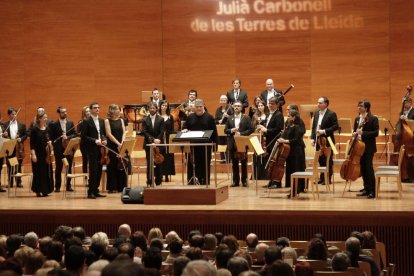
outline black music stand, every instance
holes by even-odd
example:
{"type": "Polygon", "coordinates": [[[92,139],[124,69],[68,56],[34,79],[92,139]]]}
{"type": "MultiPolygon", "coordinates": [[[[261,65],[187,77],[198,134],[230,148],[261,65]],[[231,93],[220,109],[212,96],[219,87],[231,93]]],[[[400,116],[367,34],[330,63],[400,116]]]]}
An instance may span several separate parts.
{"type": "MultiPolygon", "coordinates": [[[[213,134],[213,130],[206,130],[204,131],[196,131],[178,132],[176,136],[173,140],[173,142],[180,142],[199,143],[205,143],[209,142],[212,134],[213,134]]],[[[192,172],[192,177],[187,181],[187,185],[194,181],[194,185],[199,185],[201,184],[195,173],[195,161],[194,146],[189,149],[191,150],[192,172]]],[[[206,146],[205,148],[205,177],[206,185],[209,185],[208,182],[209,177],[208,172],[208,166],[211,166],[207,162],[208,158],[207,155],[208,151],[206,146]]]]}
{"type": "MultiPolygon", "coordinates": [[[[122,166],[124,170],[126,179],[126,187],[128,187],[128,177],[129,171],[130,165],[129,167],[130,161],[130,156],[133,151],[133,150],[135,147],[136,139],[132,138],[133,139],[126,139],[122,144],[121,148],[119,152],[118,157],[123,159],[124,161],[129,162],[126,167],[124,162],[122,162],[122,166]]],[[[132,187],[132,182],[131,185],[132,187]]]]}

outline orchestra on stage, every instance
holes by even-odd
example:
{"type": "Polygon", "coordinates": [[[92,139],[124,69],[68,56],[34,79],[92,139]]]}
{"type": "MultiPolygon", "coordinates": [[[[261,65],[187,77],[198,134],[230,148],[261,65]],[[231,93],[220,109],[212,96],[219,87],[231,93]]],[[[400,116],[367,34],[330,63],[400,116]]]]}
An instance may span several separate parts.
{"type": "MultiPolygon", "coordinates": [[[[88,174],[87,199],[106,197],[99,189],[103,172],[106,171],[106,192],[111,193],[122,192],[128,185],[128,177],[131,173],[131,155],[134,150],[136,137],[131,134],[131,125],[136,134],[143,137],[143,148],[146,158],[146,183],[148,187],[171,181],[171,176],[176,174],[174,153],[181,151],[186,161],[186,185],[209,185],[211,181],[211,165],[212,155],[219,146],[226,147],[221,153],[219,162],[229,166],[231,162],[232,178],[229,187],[248,187],[253,181],[266,180],[265,189],[290,188],[288,198],[293,198],[306,191],[310,185],[301,179],[297,185],[292,185],[290,177],[296,173],[308,171],[306,157],[306,147],[311,147],[317,155],[314,160],[320,168],[326,168],[326,172],[318,173],[315,184],[331,186],[334,169],[333,154],[337,151],[335,137],[345,130],[335,111],[330,108],[331,99],[321,95],[317,100],[311,117],[310,132],[306,130],[300,106],[289,101],[287,94],[294,86],[290,86],[286,91],[276,89],[272,78],[265,81],[266,90],[254,95],[241,88],[241,79],[234,79],[230,90],[218,97],[219,104],[214,114],[210,114],[201,95],[194,89],[188,90],[187,99],[181,103],[168,103],[166,95],[156,88],[148,92],[148,102],[142,105],[126,105],[122,108],[115,103],[103,108],[96,101],[79,109],[81,121],[74,121],[67,117],[68,111],[65,106],[58,106],[55,114],[47,112],[43,106],[38,108],[29,127],[19,120],[20,108],[10,107],[7,111],[8,119],[0,123],[0,174],[4,163],[7,168],[7,182],[0,184],[0,192],[6,192],[5,188],[23,187],[22,180],[12,174],[21,173],[25,154],[25,140],[29,139],[27,155],[31,162],[33,175],[31,189],[37,197],[46,197],[53,192],[74,192],[70,179],[62,180],[66,162],[68,166],[68,173],[72,173],[75,153],[79,148],[82,158],[82,172],[88,174]],[[188,142],[189,150],[180,149],[176,150],[169,146],[173,141],[188,142]],[[12,168],[9,161],[12,157],[18,159],[17,168],[12,168]],[[249,155],[253,164],[250,178],[248,172],[249,155]],[[205,143],[213,146],[190,146],[196,143],[205,143]],[[249,107],[249,98],[253,101],[249,107]]],[[[381,121],[372,111],[371,102],[366,98],[355,102],[354,121],[350,128],[350,139],[346,142],[345,161],[341,164],[340,177],[348,182],[362,177],[363,186],[358,196],[371,199],[376,197],[376,181],[373,163],[376,152],[381,121]]],[[[398,152],[401,147],[405,149],[400,166],[402,182],[414,182],[414,139],[410,124],[414,117],[411,93],[412,87],[408,85],[393,137],[394,152],[398,152]]],[[[390,162],[397,166],[398,157],[393,154],[390,162]]]]}

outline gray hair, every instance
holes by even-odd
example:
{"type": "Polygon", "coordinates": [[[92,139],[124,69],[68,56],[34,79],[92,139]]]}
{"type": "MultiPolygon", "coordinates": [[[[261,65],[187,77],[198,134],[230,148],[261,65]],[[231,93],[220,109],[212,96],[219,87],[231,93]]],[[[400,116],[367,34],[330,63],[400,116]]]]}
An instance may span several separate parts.
{"type": "Polygon", "coordinates": [[[208,262],[204,260],[193,260],[195,261],[190,261],[185,268],[182,274],[182,276],[215,276],[217,275],[217,271],[215,267],[213,265],[208,262]]]}
{"type": "Polygon", "coordinates": [[[37,248],[38,246],[38,239],[39,239],[36,233],[34,232],[28,232],[24,237],[24,244],[32,248],[37,248]]]}

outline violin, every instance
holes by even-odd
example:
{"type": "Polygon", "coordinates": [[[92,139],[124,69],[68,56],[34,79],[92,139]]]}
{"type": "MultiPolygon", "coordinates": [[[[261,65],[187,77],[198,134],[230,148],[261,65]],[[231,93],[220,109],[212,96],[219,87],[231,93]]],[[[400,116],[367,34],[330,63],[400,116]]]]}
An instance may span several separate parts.
{"type": "Polygon", "coordinates": [[[325,154],[326,149],[327,151],[327,138],[323,136],[318,136],[317,142],[319,146],[320,156],[326,155],[325,154]]]}
{"type": "MultiPolygon", "coordinates": [[[[101,156],[100,161],[100,165],[109,165],[110,161],[109,155],[108,154],[108,150],[106,146],[101,146],[100,149],[101,156]]],[[[104,139],[103,140],[104,142],[104,139]]]]}
{"type": "MultiPolygon", "coordinates": [[[[343,163],[341,167],[340,174],[341,178],[347,181],[354,181],[360,177],[360,160],[365,150],[365,143],[358,139],[358,135],[355,134],[350,144],[346,159],[343,163]]],[[[362,129],[367,121],[367,113],[359,124],[357,129],[362,129]]]]}
{"type": "Polygon", "coordinates": [[[48,143],[52,141],[49,139],[49,135],[46,129],[45,136],[46,134],[46,139],[47,143],[45,151],[46,151],[46,155],[45,156],[47,165],[48,164],[52,164],[54,161],[54,153],[52,143],[48,143]]]}
{"type": "MultiPolygon", "coordinates": [[[[17,142],[16,145],[16,156],[18,160],[20,160],[24,159],[25,153],[24,149],[24,145],[23,142],[17,142]]],[[[18,134],[16,138],[19,138],[18,134]]]]}
{"type": "Polygon", "coordinates": [[[159,147],[154,147],[154,163],[157,165],[159,165],[163,163],[164,161],[164,157],[161,153],[159,147]]]}

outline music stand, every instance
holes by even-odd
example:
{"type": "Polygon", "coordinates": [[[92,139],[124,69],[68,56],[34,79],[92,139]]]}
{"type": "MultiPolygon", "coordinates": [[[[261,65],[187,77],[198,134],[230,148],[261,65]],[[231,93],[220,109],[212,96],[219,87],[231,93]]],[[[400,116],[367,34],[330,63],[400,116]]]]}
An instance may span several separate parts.
{"type": "Polygon", "coordinates": [[[216,125],[217,131],[217,135],[220,136],[227,136],[227,135],[224,130],[225,130],[225,125],[216,125]]]}
{"type": "Polygon", "coordinates": [[[6,158],[11,155],[14,151],[16,144],[16,139],[7,139],[9,140],[4,140],[2,147],[1,145],[0,154],[0,158],[6,157],[6,158]]]}
{"type": "Polygon", "coordinates": [[[63,155],[68,156],[73,156],[76,151],[79,147],[81,138],[80,137],[76,137],[71,139],[70,139],[68,144],[64,151],[63,155]]]}
{"type": "MultiPolygon", "coordinates": [[[[121,148],[119,152],[119,156],[118,157],[122,158],[128,162],[130,162],[130,156],[134,149],[136,140],[133,138],[131,139],[126,139],[122,144],[121,148]]],[[[130,187],[128,185],[128,175],[129,171],[128,171],[127,167],[129,168],[129,166],[126,167],[124,162],[122,162],[122,165],[125,173],[126,179],[126,187],[130,187]]]]}
{"type": "Polygon", "coordinates": [[[340,118],[338,119],[338,123],[339,145],[339,153],[341,153],[341,134],[343,134],[352,135],[353,131],[352,126],[352,119],[350,118],[340,118]]]}

